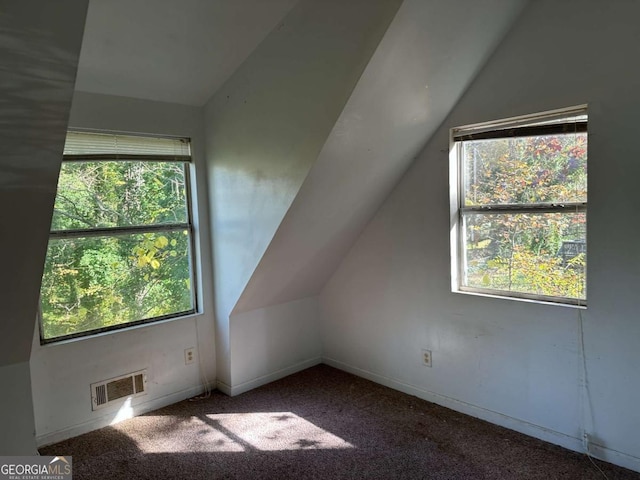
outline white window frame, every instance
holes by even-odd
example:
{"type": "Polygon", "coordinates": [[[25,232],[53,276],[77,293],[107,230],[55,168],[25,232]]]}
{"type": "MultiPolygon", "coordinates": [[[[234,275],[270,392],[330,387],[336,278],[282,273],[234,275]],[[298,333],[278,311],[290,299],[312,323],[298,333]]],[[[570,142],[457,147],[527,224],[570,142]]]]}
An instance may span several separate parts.
{"type": "Polygon", "coordinates": [[[466,251],[464,225],[464,217],[468,214],[488,213],[497,214],[532,213],[587,213],[587,202],[522,204],[515,204],[471,206],[464,206],[464,181],[462,151],[463,139],[504,138],[516,136],[526,136],[507,133],[501,136],[499,132],[525,131],[529,129],[533,130],[548,128],[553,131],[555,125],[569,127],[565,133],[572,133],[579,128],[581,132],[586,132],[587,121],[587,104],[566,108],[492,121],[450,128],[449,171],[450,189],[450,230],[451,286],[452,292],[528,301],[586,307],[586,299],[544,295],[513,291],[467,286],[463,285],[465,270],[466,251]]]}
{"type": "Polygon", "coordinates": [[[80,154],[68,153],[65,148],[62,163],[78,162],[121,161],[139,161],[183,163],[184,167],[186,207],[186,222],[98,228],[50,230],[49,239],[62,238],[79,238],[83,237],[168,232],[183,230],[187,230],[189,237],[188,248],[189,274],[191,285],[192,308],[188,310],[145,319],[58,336],[45,339],[42,324],[43,315],[39,304],[39,313],[38,318],[41,345],[94,336],[103,333],[121,330],[170,319],[180,318],[194,314],[198,312],[198,296],[197,277],[195,268],[196,262],[195,233],[193,217],[193,205],[194,199],[191,186],[193,163],[191,152],[191,139],[147,134],[137,134],[125,132],[77,130],[69,130],[68,133],[93,134],[108,136],[147,139],[166,139],[186,144],[188,153],[182,152],[173,153],[136,151],[132,153],[128,152],[122,153],[107,146],[104,152],[100,151],[80,154]]]}

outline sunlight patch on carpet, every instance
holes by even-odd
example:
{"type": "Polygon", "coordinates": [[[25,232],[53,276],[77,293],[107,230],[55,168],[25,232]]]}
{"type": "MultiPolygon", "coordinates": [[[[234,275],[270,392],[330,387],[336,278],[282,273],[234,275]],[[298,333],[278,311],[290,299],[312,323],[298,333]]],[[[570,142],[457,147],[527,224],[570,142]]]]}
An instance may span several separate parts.
{"type": "Polygon", "coordinates": [[[136,443],[137,447],[144,453],[242,452],[255,451],[280,451],[301,450],[344,449],[355,448],[350,443],[291,412],[254,412],[244,413],[212,414],[179,418],[169,416],[163,417],[148,416],[144,418],[153,423],[154,436],[149,436],[149,429],[144,436],[135,431],[127,431],[127,436],[136,443]]]}
{"type": "Polygon", "coordinates": [[[213,424],[217,424],[221,430],[226,432],[238,442],[248,448],[254,448],[261,451],[301,450],[316,449],[342,449],[355,448],[350,443],[291,412],[256,412],[254,413],[212,414],[206,416],[213,424]]]}

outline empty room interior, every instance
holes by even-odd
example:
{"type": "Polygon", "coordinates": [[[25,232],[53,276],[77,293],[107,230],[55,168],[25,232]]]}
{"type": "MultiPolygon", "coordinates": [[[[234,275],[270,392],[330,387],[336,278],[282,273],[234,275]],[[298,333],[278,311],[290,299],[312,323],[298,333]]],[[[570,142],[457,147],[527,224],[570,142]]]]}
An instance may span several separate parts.
{"type": "MultiPolygon", "coordinates": [[[[2,241],[0,368],[1,455],[36,455],[39,449],[108,427],[136,435],[126,422],[189,399],[206,397],[208,407],[225,406],[214,422],[238,455],[252,446],[251,437],[232,429],[234,401],[245,402],[243,423],[263,424],[265,411],[295,415],[277,407],[249,409],[250,395],[301,396],[299,384],[366,382],[375,394],[406,406],[434,404],[576,453],[593,467],[614,464],[633,478],[640,469],[640,314],[640,249],[636,246],[640,152],[635,120],[640,103],[638,55],[640,2],[629,0],[32,0],[0,2],[1,118],[0,190],[2,241]]],[[[323,424],[296,411],[297,425],[316,440],[298,444],[308,454],[323,441],[356,456],[358,442],[323,424]]]]}

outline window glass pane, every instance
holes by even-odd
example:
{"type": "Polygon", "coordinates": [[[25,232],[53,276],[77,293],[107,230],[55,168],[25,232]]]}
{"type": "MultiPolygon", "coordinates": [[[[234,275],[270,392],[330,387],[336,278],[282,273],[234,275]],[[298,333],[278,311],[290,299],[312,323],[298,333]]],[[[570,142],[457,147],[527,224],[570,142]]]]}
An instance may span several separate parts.
{"type": "Polygon", "coordinates": [[[587,202],[587,133],[568,134],[469,141],[462,142],[464,189],[463,206],[499,204],[531,204],[542,203],[587,202]]]}
{"type": "Polygon", "coordinates": [[[95,162],[63,162],[59,179],[52,224],[52,231],[71,229],[84,229],[174,223],[182,223],[188,220],[184,162],[97,161],[95,162]]]}
{"type": "Polygon", "coordinates": [[[580,299],[585,299],[586,269],[586,213],[568,213],[556,213],[518,214],[514,213],[496,214],[466,214],[464,218],[465,256],[464,260],[463,285],[469,287],[580,299]]]}
{"type": "Polygon", "coordinates": [[[75,238],[52,238],[49,243],[41,291],[42,335],[46,339],[194,310],[189,254],[190,238],[188,230],[75,238]]]}

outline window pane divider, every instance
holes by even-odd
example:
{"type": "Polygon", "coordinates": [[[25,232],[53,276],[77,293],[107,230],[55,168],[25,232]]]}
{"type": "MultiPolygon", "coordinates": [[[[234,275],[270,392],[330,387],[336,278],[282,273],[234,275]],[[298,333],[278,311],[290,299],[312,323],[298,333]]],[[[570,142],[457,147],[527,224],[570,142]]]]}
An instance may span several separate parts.
{"type": "Polygon", "coordinates": [[[580,212],[585,212],[587,209],[587,202],[568,202],[566,203],[523,204],[502,204],[488,205],[466,206],[460,208],[461,214],[470,214],[468,213],[479,214],[506,213],[548,213],[559,212],[563,213],[580,212]]]}
{"type": "Polygon", "coordinates": [[[186,230],[191,231],[191,225],[188,223],[173,223],[169,224],[138,225],[134,226],[110,227],[105,228],[83,229],[62,230],[50,231],[50,238],[66,238],[89,237],[124,234],[131,233],[131,234],[142,233],[165,232],[181,230],[186,230]]]}

